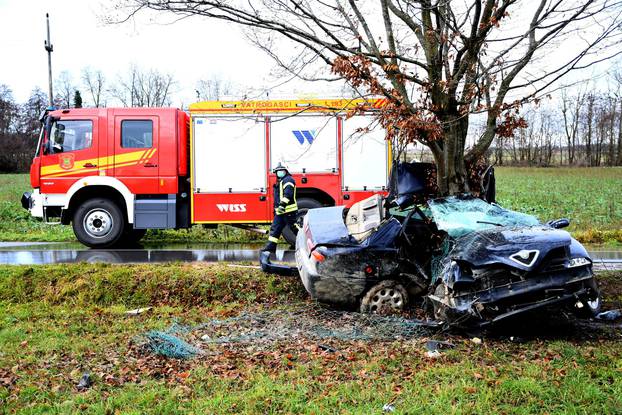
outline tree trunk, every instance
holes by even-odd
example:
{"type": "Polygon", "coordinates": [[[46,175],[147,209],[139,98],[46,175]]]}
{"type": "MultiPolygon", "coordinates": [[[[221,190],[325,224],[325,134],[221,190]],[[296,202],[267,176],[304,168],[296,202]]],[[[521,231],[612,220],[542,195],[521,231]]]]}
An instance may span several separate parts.
{"type": "Polygon", "coordinates": [[[436,145],[432,150],[437,168],[437,183],[440,195],[453,195],[468,192],[469,188],[467,180],[467,174],[464,155],[464,144],[466,140],[468,125],[468,119],[465,117],[450,115],[441,118],[444,128],[444,137],[440,148],[436,145]]]}

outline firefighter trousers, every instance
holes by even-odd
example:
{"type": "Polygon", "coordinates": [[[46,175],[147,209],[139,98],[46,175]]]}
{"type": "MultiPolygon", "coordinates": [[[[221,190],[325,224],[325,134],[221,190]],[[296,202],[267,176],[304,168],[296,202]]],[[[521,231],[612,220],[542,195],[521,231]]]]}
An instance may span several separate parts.
{"type": "Polygon", "coordinates": [[[275,216],[270,228],[268,241],[277,244],[280,236],[281,236],[283,229],[288,225],[296,235],[298,231],[298,227],[296,223],[297,212],[292,212],[284,214],[280,215],[275,215],[275,216]]]}

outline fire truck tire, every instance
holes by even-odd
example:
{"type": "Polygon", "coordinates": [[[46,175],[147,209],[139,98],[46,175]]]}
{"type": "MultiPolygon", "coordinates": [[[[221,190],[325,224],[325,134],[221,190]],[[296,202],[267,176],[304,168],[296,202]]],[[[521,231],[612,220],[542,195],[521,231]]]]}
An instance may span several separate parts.
{"type": "Polygon", "coordinates": [[[120,242],[123,236],[125,227],[126,226],[124,216],[117,204],[110,200],[105,198],[95,198],[84,201],[75,211],[72,223],[75,236],[84,245],[94,248],[105,248],[113,246],[120,242]]]}
{"type": "MultiPolygon", "coordinates": [[[[311,209],[323,207],[323,204],[318,201],[314,199],[308,198],[301,198],[297,200],[298,209],[297,220],[297,224],[302,227],[302,220],[306,214],[309,209],[311,209]]],[[[295,246],[296,237],[294,231],[287,226],[283,231],[282,236],[291,246],[295,246]]]]}

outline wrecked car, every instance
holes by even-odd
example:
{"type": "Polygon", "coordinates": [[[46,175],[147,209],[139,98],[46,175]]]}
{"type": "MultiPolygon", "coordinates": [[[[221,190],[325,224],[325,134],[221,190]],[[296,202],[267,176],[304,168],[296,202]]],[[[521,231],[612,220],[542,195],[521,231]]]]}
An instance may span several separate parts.
{"type": "MultiPolygon", "coordinates": [[[[541,224],[534,216],[505,209],[494,203],[469,195],[434,198],[426,191],[425,178],[419,177],[420,169],[407,166],[401,169],[402,177],[392,177],[393,188],[387,198],[376,195],[347,208],[340,206],[309,210],[304,219],[302,229],[297,236],[295,253],[297,270],[304,285],[311,297],[320,301],[358,308],[363,312],[380,313],[403,310],[410,302],[417,301],[427,306],[436,319],[452,324],[490,324],[536,309],[551,307],[572,310],[581,316],[592,316],[600,311],[600,295],[592,270],[592,261],[582,245],[561,229],[570,223],[566,218],[541,224]]],[[[485,194],[494,196],[494,189],[487,189],[485,194]]]]}

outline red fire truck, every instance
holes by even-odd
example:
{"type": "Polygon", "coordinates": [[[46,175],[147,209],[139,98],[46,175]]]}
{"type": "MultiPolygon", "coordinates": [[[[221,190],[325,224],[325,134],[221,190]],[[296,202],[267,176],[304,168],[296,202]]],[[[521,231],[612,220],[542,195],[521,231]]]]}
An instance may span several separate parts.
{"type": "MultiPolygon", "coordinates": [[[[273,219],[273,186],[277,180],[271,169],[279,162],[286,164],[298,184],[297,197],[301,213],[311,208],[341,204],[349,205],[384,190],[390,165],[390,149],[384,139],[384,130],[373,126],[372,111],[384,104],[384,100],[316,99],[312,100],[248,101],[211,101],[190,105],[189,113],[174,108],[106,108],[53,110],[42,116],[43,125],[30,173],[33,191],[23,194],[22,204],[34,217],[72,225],[77,239],[89,247],[107,247],[141,239],[147,229],[181,229],[197,224],[213,225],[224,224],[239,226],[268,223],[273,219]],[[347,111],[361,104],[369,105],[370,113],[346,118],[347,111]]],[[[288,231],[284,236],[292,243],[293,235],[288,231]]]]}

